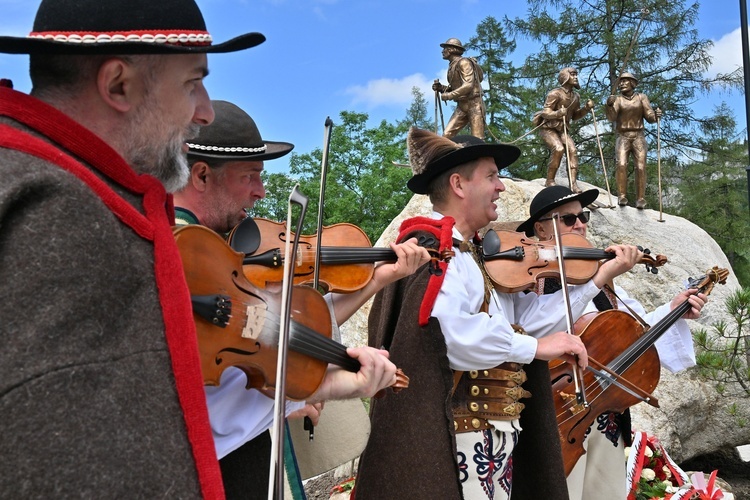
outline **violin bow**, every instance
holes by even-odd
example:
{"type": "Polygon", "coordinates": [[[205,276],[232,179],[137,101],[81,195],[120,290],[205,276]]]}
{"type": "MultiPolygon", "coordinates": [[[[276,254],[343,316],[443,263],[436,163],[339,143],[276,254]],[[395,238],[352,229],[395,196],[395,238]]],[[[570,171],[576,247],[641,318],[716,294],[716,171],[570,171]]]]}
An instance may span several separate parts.
{"type": "MultiPolygon", "coordinates": [[[[565,305],[566,313],[567,329],[568,333],[572,335],[575,330],[574,329],[570,299],[567,284],[565,266],[563,256],[563,249],[561,237],[558,227],[558,222],[560,218],[560,214],[556,212],[552,214],[555,243],[558,259],[558,264],[562,288],[561,289],[565,305]]],[[[586,399],[585,390],[582,383],[583,379],[583,374],[581,369],[576,362],[573,368],[573,377],[576,396],[576,406],[582,409],[588,407],[588,403],[586,399]]]]}
{"type": "Polygon", "coordinates": [[[286,238],[285,248],[284,275],[282,285],[278,354],[274,403],[275,414],[272,435],[271,464],[269,472],[269,479],[268,500],[284,499],[284,473],[283,469],[286,379],[287,356],[289,341],[291,303],[294,266],[302,224],[308,203],[308,198],[295,186],[290,195],[288,205],[287,228],[291,227],[292,221],[292,204],[300,205],[301,210],[293,240],[286,238]]]}
{"type": "MultiPolygon", "coordinates": [[[[324,142],[321,163],[321,172],[317,226],[318,243],[315,249],[315,253],[313,279],[312,287],[322,293],[319,282],[322,253],[321,249],[322,245],[322,238],[325,194],[327,178],[328,164],[328,160],[333,123],[329,116],[327,117],[324,124],[325,129],[324,136],[324,142]]],[[[308,416],[304,416],[304,429],[309,431],[309,440],[314,440],[314,425],[312,419],[308,416]]]]}
{"type": "Polygon", "coordinates": [[[317,226],[318,243],[316,250],[313,284],[313,288],[319,290],[319,280],[321,256],[322,237],[325,193],[328,167],[328,160],[333,123],[329,116],[327,117],[325,123],[324,143],[321,164],[321,174],[319,200],[317,226]]]}

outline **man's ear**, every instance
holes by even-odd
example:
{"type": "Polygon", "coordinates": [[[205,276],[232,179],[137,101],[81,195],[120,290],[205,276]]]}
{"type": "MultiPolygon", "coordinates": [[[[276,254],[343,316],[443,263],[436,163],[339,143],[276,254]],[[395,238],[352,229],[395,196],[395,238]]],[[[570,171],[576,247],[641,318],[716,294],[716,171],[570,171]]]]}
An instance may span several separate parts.
{"type": "Polygon", "coordinates": [[[136,67],[120,58],[114,57],[104,61],[97,72],[97,89],[102,99],[112,108],[123,113],[130,111],[134,106],[136,101],[142,98],[143,88],[141,84],[142,80],[136,67]]]}
{"type": "Polygon", "coordinates": [[[202,192],[206,191],[207,181],[207,177],[211,174],[210,166],[206,162],[200,161],[196,161],[190,169],[190,183],[197,191],[202,192]]]}
{"type": "Polygon", "coordinates": [[[537,236],[539,239],[543,241],[548,239],[548,235],[546,233],[544,226],[545,225],[538,221],[534,223],[534,232],[537,236]]]}
{"type": "Polygon", "coordinates": [[[463,179],[459,173],[455,172],[450,175],[449,180],[450,188],[458,197],[462,198],[466,197],[463,191],[463,179]]]}

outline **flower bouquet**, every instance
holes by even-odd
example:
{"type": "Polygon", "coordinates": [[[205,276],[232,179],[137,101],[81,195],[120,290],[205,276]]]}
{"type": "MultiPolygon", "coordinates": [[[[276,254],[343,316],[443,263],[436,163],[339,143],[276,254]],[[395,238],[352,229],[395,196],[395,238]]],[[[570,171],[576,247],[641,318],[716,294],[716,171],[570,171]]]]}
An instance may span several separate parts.
{"type": "Polygon", "coordinates": [[[674,500],[715,500],[726,499],[723,492],[715,484],[717,470],[713,471],[707,482],[702,472],[695,473],[690,477],[673,461],[656,437],[648,435],[644,432],[635,432],[632,447],[625,449],[627,460],[627,482],[628,500],[647,500],[664,498],[674,500]]]}

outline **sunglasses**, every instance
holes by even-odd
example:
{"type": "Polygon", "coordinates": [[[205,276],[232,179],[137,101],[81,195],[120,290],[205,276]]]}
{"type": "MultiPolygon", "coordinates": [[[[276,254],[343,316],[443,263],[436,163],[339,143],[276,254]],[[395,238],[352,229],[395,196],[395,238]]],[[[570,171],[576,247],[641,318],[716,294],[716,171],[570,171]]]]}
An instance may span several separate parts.
{"type": "MultiPolygon", "coordinates": [[[[583,211],[578,214],[567,214],[559,216],[560,220],[568,227],[573,227],[578,219],[583,224],[589,223],[590,215],[590,211],[583,211]]],[[[537,219],[540,221],[552,220],[554,218],[551,217],[537,219]]]]}

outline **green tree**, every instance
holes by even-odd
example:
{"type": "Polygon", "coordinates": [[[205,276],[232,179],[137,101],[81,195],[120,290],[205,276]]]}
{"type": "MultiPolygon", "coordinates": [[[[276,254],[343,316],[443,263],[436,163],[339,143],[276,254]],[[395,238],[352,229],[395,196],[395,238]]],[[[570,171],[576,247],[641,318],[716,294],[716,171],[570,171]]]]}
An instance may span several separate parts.
{"type": "MultiPolygon", "coordinates": [[[[528,97],[529,91],[519,82],[517,69],[509,59],[516,48],[515,40],[509,39],[503,26],[493,16],[488,16],[477,26],[475,35],[471,37],[465,47],[476,52],[476,58],[485,73],[485,85],[484,100],[487,113],[487,141],[512,142],[523,135],[530,127],[529,118],[533,112],[533,100],[528,97]]],[[[501,174],[529,179],[544,175],[538,165],[520,161],[510,166],[501,174]]],[[[530,153],[524,144],[524,156],[530,153]]]]}
{"type": "Polygon", "coordinates": [[[674,210],[676,214],[689,219],[705,230],[720,246],[727,257],[738,279],[743,286],[750,286],[750,224],[746,173],[745,168],[748,163],[748,153],[746,143],[737,137],[735,118],[730,108],[724,103],[714,109],[714,115],[701,121],[700,125],[701,133],[697,138],[700,153],[687,159],[684,166],[676,170],[666,184],[677,186],[678,190],[674,210]]]}
{"type": "Polygon", "coordinates": [[[402,120],[398,121],[397,124],[399,131],[403,129],[408,130],[408,128],[413,126],[419,128],[429,130],[434,130],[434,124],[430,119],[428,112],[428,106],[429,104],[421,90],[416,86],[411,89],[413,98],[412,102],[406,112],[406,117],[402,120]]]}
{"type": "Polygon", "coordinates": [[[251,212],[252,217],[260,217],[269,219],[273,221],[284,221],[287,219],[288,205],[288,198],[297,180],[285,173],[273,173],[263,172],[261,177],[266,191],[266,197],[256,203],[251,212]]]}
{"type": "MultiPolygon", "coordinates": [[[[604,103],[608,95],[615,92],[617,79],[622,70],[634,73],[640,80],[637,91],[644,93],[664,111],[661,132],[661,146],[677,156],[701,147],[695,139],[698,122],[693,116],[691,105],[707,92],[718,87],[739,87],[741,79],[740,71],[707,79],[704,72],[709,68],[711,41],[699,38],[694,25],[698,15],[698,3],[687,5],[684,0],[655,0],[648,3],[632,0],[594,0],[582,3],[576,0],[528,0],[528,13],[524,17],[504,20],[511,35],[525,36],[541,44],[538,52],[528,56],[518,76],[527,83],[540,108],[547,90],[557,86],[556,76],[561,68],[571,65],[579,69],[582,100],[590,98],[596,103],[604,103]],[[647,4],[649,11],[642,10],[647,4]]],[[[598,149],[594,135],[583,119],[573,130],[572,134],[578,146],[580,162],[579,179],[603,185],[598,149]]],[[[599,105],[596,109],[607,165],[613,165],[614,138],[610,127],[603,123],[604,113],[599,105]]],[[[546,157],[537,158],[535,146],[521,161],[533,164],[546,164],[546,157]]],[[[651,157],[655,152],[655,127],[647,127],[651,157]]],[[[647,196],[653,207],[656,203],[654,182],[649,181],[647,196]]],[[[615,174],[610,167],[608,174],[615,174]]]]}
{"type": "MultiPolygon", "coordinates": [[[[727,310],[732,319],[731,324],[723,321],[714,323],[710,330],[700,329],[693,334],[696,347],[696,361],[701,376],[708,380],[713,381],[718,392],[724,396],[732,398],[750,398],[750,332],[747,325],[750,320],[750,288],[743,288],[730,295],[725,302],[727,310]]],[[[748,416],[739,414],[735,403],[729,406],[729,413],[742,426],[747,424],[748,416]]]]}
{"type": "MultiPolygon", "coordinates": [[[[405,138],[409,127],[430,128],[431,122],[428,113],[428,104],[422,92],[416,86],[412,90],[413,101],[402,119],[393,124],[383,121],[376,127],[367,127],[368,114],[344,111],[339,114],[340,121],[333,126],[329,154],[323,225],[345,222],[359,226],[374,243],[388,225],[405,207],[413,194],[405,187],[412,171],[393,164],[406,165],[408,161],[405,138]]],[[[263,174],[267,197],[256,204],[253,215],[279,221],[286,221],[289,195],[295,183],[310,200],[304,225],[305,234],[313,234],[317,231],[318,198],[320,187],[322,148],[317,148],[308,153],[292,153],[290,160],[290,172],[286,174],[263,174]]]]}
{"type": "MultiPolygon", "coordinates": [[[[406,182],[411,175],[410,169],[396,167],[393,163],[406,163],[406,156],[404,136],[405,124],[399,126],[383,121],[375,128],[367,128],[368,114],[344,111],[339,114],[340,122],[334,125],[330,147],[323,220],[324,225],[346,222],[359,226],[374,243],[393,218],[397,216],[412,196],[406,187],[406,182]]],[[[320,167],[322,159],[322,149],[316,149],[310,153],[293,155],[290,161],[290,175],[299,182],[301,191],[311,197],[305,224],[306,231],[314,234],[318,207],[317,196],[320,190],[320,167]]]]}

